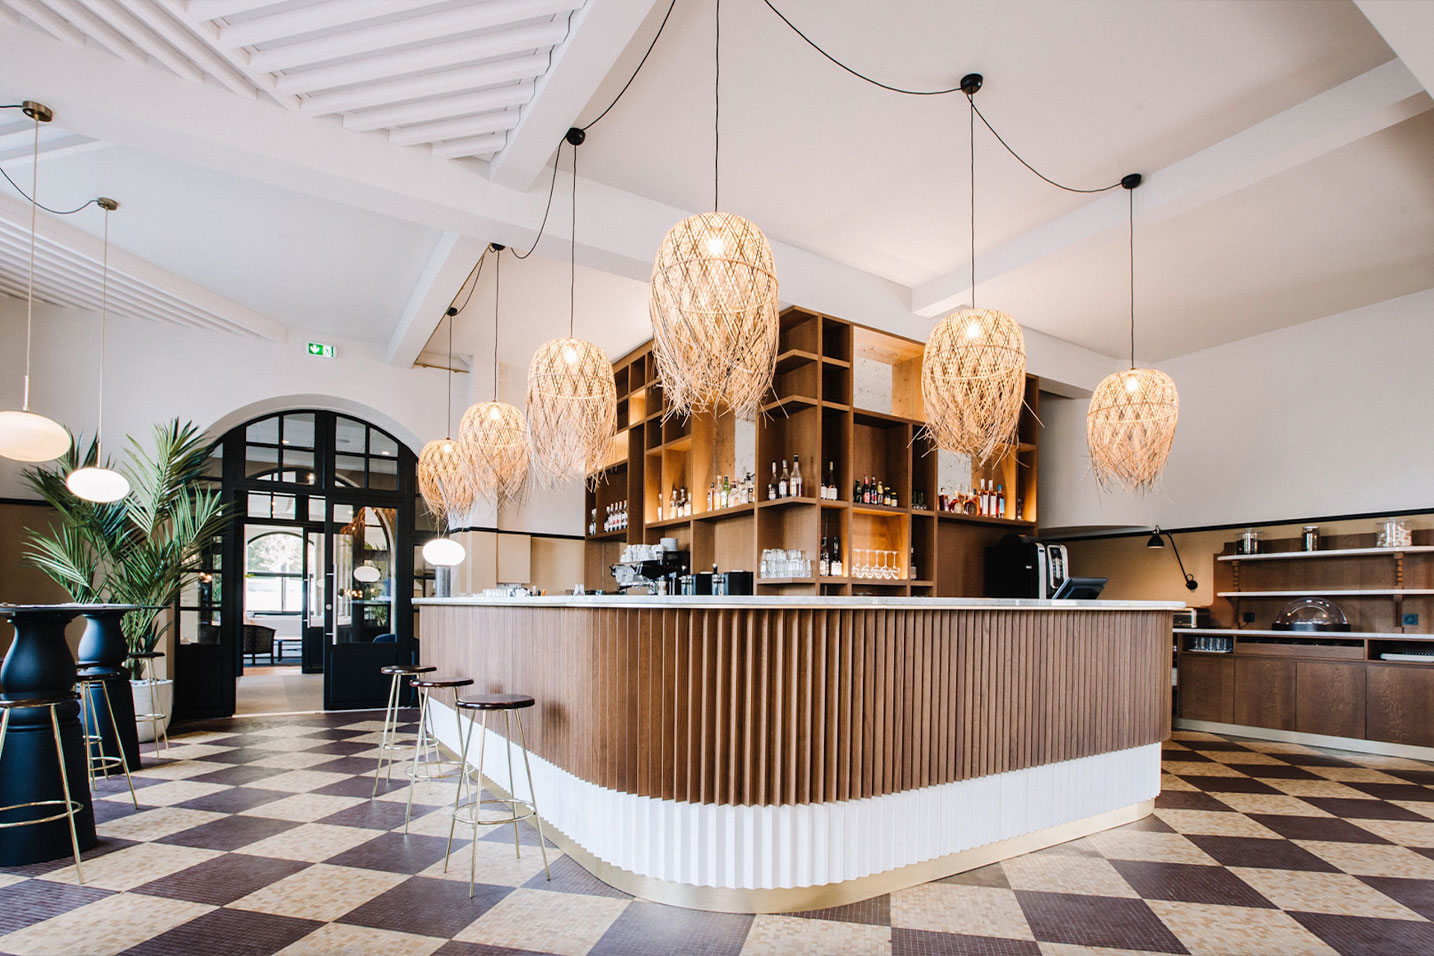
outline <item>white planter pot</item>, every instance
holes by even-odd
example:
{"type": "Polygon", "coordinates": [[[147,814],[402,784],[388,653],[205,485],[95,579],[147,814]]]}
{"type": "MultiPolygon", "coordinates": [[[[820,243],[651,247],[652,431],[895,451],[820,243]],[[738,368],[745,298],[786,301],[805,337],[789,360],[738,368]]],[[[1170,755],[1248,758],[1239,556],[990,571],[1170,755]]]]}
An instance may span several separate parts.
{"type": "MultiPolygon", "coordinates": [[[[165,720],[157,722],[167,731],[173,711],[174,681],[166,679],[157,682],[152,686],[131,681],[134,711],[138,715],[158,712],[166,715],[165,720]],[[151,701],[151,690],[154,696],[151,701]]],[[[139,743],[152,742],[155,738],[155,721],[137,720],[136,726],[139,743]]]]}

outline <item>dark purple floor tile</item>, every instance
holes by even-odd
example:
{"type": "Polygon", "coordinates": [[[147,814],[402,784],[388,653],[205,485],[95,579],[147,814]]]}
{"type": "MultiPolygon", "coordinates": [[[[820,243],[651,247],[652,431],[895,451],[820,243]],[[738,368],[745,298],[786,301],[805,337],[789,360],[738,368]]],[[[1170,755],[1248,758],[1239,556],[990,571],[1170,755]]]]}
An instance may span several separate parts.
{"type": "Polygon", "coordinates": [[[1373,833],[1343,819],[1276,814],[1247,814],[1250,818],[1290,840],[1299,840],[1383,844],[1391,842],[1373,833]]]}
{"type": "Polygon", "coordinates": [[[1434,923],[1314,913],[1290,912],[1291,916],[1333,948],[1344,956],[1427,956],[1434,951],[1434,923]]]}
{"type": "Polygon", "coordinates": [[[1426,786],[1434,786],[1434,768],[1429,769],[1411,770],[1383,770],[1388,774],[1410,782],[1426,786]]]}
{"type": "MultiPolygon", "coordinates": [[[[377,830],[390,830],[403,825],[407,809],[405,803],[386,801],[371,801],[332,814],[315,822],[333,825],[360,827],[377,830]]],[[[372,780],[367,780],[366,785],[371,791],[373,784],[372,780]]],[[[418,815],[418,805],[415,801],[414,815],[418,815]]]]}
{"type": "MultiPolygon", "coordinates": [[[[603,882],[568,856],[562,855],[550,861],[551,880],[540,870],[523,886],[529,889],[622,899],[632,899],[630,895],[603,882]]],[[[467,851],[462,854],[455,853],[453,866],[467,865],[467,851]]]]}
{"type": "Polygon", "coordinates": [[[588,956],[668,956],[678,952],[688,956],[736,956],[740,953],[753,920],[751,915],[709,912],[671,907],[640,900],[630,904],[589,952],[588,956]]]}
{"type": "Polygon", "coordinates": [[[1407,801],[1434,802],[1434,788],[1429,788],[1414,784],[1368,783],[1351,782],[1347,785],[1380,799],[1392,801],[1407,801]]]}
{"type": "MultiPolygon", "coordinates": [[[[141,811],[137,809],[131,801],[97,800],[93,802],[94,819],[97,824],[101,824],[128,816],[141,811]]],[[[147,807],[143,809],[152,809],[147,807]]]]}
{"type": "Polygon", "coordinates": [[[245,765],[256,761],[274,756],[275,751],[264,747],[253,745],[247,745],[240,748],[224,752],[222,760],[215,760],[216,764],[235,765],[245,765]]]}
{"type": "Polygon", "coordinates": [[[1294,753],[1278,754],[1279,759],[1283,760],[1287,763],[1303,767],[1352,767],[1357,765],[1351,761],[1321,753],[1302,754],[1294,753]]]}
{"type": "Polygon", "coordinates": [[[324,754],[342,757],[365,752],[375,749],[372,743],[357,743],[342,741],[333,741],[306,749],[305,753],[324,754]]]}
{"type": "Polygon", "coordinates": [[[124,951],[123,956],[193,956],[201,953],[205,956],[270,956],[320,927],[322,922],[241,910],[217,909],[124,951]]]}
{"type": "Polygon", "coordinates": [[[1117,829],[1150,832],[1172,833],[1176,831],[1153,813],[1138,820],[1120,827],[1117,829]]]}
{"type": "MultiPolygon", "coordinates": [[[[397,833],[383,833],[373,839],[324,861],[328,865],[346,866],[400,873],[414,874],[443,859],[447,842],[446,838],[397,833]]],[[[467,841],[455,837],[453,849],[455,854],[467,847],[467,841]]]]}
{"type": "Polygon", "coordinates": [[[468,898],[469,886],[466,881],[429,878],[416,876],[365,903],[341,917],[338,922],[421,935],[448,937],[455,935],[512,891],[510,887],[475,883],[473,899],[468,898]]]}
{"type": "Polygon", "coordinates": [[[1257,780],[1246,777],[1192,776],[1182,774],[1180,778],[1198,787],[1202,791],[1218,795],[1220,793],[1271,794],[1281,794],[1279,790],[1257,780]]]}
{"type": "Polygon", "coordinates": [[[1359,879],[1405,906],[1428,919],[1434,920],[1434,881],[1391,877],[1361,876],[1359,879]]]}
{"type": "Polygon", "coordinates": [[[1249,867],[1324,872],[1339,872],[1338,868],[1288,840],[1276,839],[1188,834],[1187,838],[1225,867],[1249,867]]]}
{"type": "Polygon", "coordinates": [[[1156,797],[1155,804],[1156,809],[1172,809],[1218,811],[1234,812],[1232,808],[1207,794],[1199,792],[1179,790],[1164,790],[1156,797]]]}
{"type": "MultiPolygon", "coordinates": [[[[538,848],[540,842],[536,828],[528,821],[520,821],[518,828],[518,846],[538,848]]],[[[479,838],[481,841],[512,844],[513,840],[513,830],[511,825],[496,827],[479,838]]],[[[496,813],[500,815],[505,812],[504,807],[495,807],[496,813]]],[[[546,844],[549,849],[555,848],[555,844],[551,840],[547,840],[546,844]]],[[[489,812],[485,807],[485,813],[489,812]]]]}
{"type": "MultiPolygon", "coordinates": [[[[372,731],[345,729],[341,727],[326,727],[326,728],[314,731],[306,735],[307,736],[335,741],[345,741],[351,738],[365,735],[372,731]]],[[[364,747],[371,747],[373,744],[365,744],[364,747]]]]}
{"type": "Polygon", "coordinates": [[[874,898],[840,906],[789,914],[798,917],[871,925],[891,926],[890,898],[888,894],[874,898]]]}
{"type": "Polygon", "coordinates": [[[1282,764],[1243,764],[1231,762],[1226,765],[1253,778],[1278,779],[1320,779],[1317,775],[1298,767],[1282,764]]]}
{"type": "Polygon", "coordinates": [[[431,956],[551,956],[540,951],[522,950],[484,944],[478,944],[451,940],[434,952],[431,956]]]}
{"type": "Polygon", "coordinates": [[[217,850],[233,851],[292,829],[300,825],[296,822],[256,816],[245,816],[235,814],[163,837],[153,842],[217,850]]]}
{"type": "Polygon", "coordinates": [[[1142,898],[1197,903],[1272,908],[1272,904],[1246,883],[1220,866],[1137,861],[1112,860],[1111,864],[1142,898]]]}
{"type": "MultiPolygon", "coordinates": [[[[317,794],[333,796],[347,796],[368,798],[375,795],[373,774],[370,770],[366,775],[350,777],[311,791],[317,794]]],[[[391,780],[384,778],[379,781],[376,795],[381,795],[408,787],[408,778],[401,773],[401,768],[396,768],[391,780]]]]}
{"type": "Polygon", "coordinates": [[[222,906],[307,868],[309,863],[234,853],[228,853],[135,888],[134,892],[149,895],[222,906]]]}
{"type": "Polygon", "coordinates": [[[291,795],[275,791],[243,787],[230,788],[183,802],[177,805],[182,808],[228,813],[239,813],[291,795]]]}
{"type": "Polygon", "coordinates": [[[1024,891],[1017,890],[1016,896],[1036,939],[1042,941],[1166,953],[1186,953],[1185,948],[1143,900],[1024,891]]]}
{"type": "Polygon", "coordinates": [[[86,887],[32,880],[0,888],[0,935],[4,935],[111,895],[111,891],[85,886],[86,887]]]}
{"type": "Polygon", "coordinates": [[[1000,863],[995,863],[942,878],[936,881],[941,883],[1009,889],[1010,885],[1000,863]]]}
{"type": "Polygon", "coordinates": [[[248,765],[222,766],[218,764],[214,770],[187,779],[197,782],[222,784],[229,786],[244,786],[288,771],[277,768],[248,765]]]}
{"type": "Polygon", "coordinates": [[[1162,748],[1162,761],[1212,762],[1211,758],[1191,750],[1174,748],[1162,748]]]}
{"type": "Polygon", "coordinates": [[[1300,799],[1320,809],[1345,819],[1373,819],[1407,821],[1428,822],[1429,818],[1397,805],[1376,799],[1302,797],[1300,799]]]}
{"type": "Polygon", "coordinates": [[[961,935],[911,929],[893,928],[891,938],[893,956],[1040,956],[1041,951],[1038,943],[1029,940],[961,935]]]}
{"type": "Polygon", "coordinates": [[[364,757],[350,756],[339,756],[332,760],[320,764],[316,764],[306,769],[331,773],[340,773],[366,777],[372,789],[372,775],[378,764],[377,759],[364,757]]]}

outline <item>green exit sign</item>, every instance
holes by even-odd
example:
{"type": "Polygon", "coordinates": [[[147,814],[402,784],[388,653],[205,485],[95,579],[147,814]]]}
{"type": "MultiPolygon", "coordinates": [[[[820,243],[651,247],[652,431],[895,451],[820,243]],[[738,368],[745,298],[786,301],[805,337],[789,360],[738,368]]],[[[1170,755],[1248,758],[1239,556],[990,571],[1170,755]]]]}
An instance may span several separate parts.
{"type": "Polygon", "coordinates": [[[334,345],[316,342],[307,342],[307,353],[311,356],[330,358],[336,358],[336,348],[334,345]]]}

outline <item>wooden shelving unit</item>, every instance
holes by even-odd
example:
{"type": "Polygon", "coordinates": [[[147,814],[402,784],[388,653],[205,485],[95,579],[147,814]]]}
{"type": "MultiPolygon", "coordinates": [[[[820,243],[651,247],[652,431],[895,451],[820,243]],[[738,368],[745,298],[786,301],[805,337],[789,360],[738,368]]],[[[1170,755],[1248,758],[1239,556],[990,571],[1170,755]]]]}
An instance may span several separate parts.
{"type": "Polygon", "coordinates": [[[857,551],[895,551],[903,577],[896,580],[846,576],[756,580],[758,593],[979,596],[984,590],[984,549],[1006,533],[1035,531],[1038,439],[1038,381],[1029,376],[1018,443],[1001,460],[971,473],[972,487],[987,477],[1006,486],[1007,516],[972,516],[910,508],[916,492],[934,508],[939,493],[936,449],[922,435],[924,409],[920,398],[921,343],[869,329],[835,317],[795,307],[782,313],[777,366],[772,393],[755,422],[756,503],[705,512],[708,483],[723,474],[736,477],[736,424],[730,415],[664,416],[665,408],[649,343],[614,362],[620,430],[611,458],[587,496],[588,516],[596,507],[599,523],[609,502],[629,502],[629,527],[622,533],[588,536],[587,587],[611,587],[609,569],[626,543],[653,543],[670,536],[691,553],[692,568],[758,570],[760,553],[767,548],[802,549],[817,568],[822,537],[837,536],[847,570],[857,551]],[[840,501],[823,500],[813,495],[767,501],[765,495],[772,462],[789,461],[799,455],[807,491],[816,493],[832,463],[840,501]],[[856,365],[869,360],[887,368],[891,377],[891,410],[860,409],[855,392],[856,365]],[[900,507],[852,504],[853,483],[870,473],[895,488],[900,507]],[[673,488],[687,488],[694,506],[691,517],[672,518],[666,510],[673,488]],[[908,567],[913,548],[920,579],[910,580],[908,567]],[[659,495],[665,514],[658,519],[659,495]]]}

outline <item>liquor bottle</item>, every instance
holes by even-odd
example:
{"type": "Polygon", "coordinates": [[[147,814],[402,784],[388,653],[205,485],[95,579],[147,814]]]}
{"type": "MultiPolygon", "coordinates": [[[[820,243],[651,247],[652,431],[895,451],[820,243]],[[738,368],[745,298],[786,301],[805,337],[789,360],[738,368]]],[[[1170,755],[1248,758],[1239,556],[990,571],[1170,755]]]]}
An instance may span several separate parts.
{"type": "Polygon", "coordinates": [[[841,555],[842,554],[838,536],[834,535],[832,539],[830,565],[830,576],[836,577],[840,577],[844,576],[844,568],[841,555]]]}
{"type": "Polygon", "coordinates": [[[723,474],[722,479],[722,489],[721,494],[722,504],[722,508],[726,509],[732,505],[732,488],[729,476],[723,474]]]}
{"type": "Polygon", "coordinates": [[[710,481],[706,499],[706,511],[711,512],[714,508],[716,501],[714,493],[714,483],[710,481]]]}
{"type": "Polygon", "coordinates": [[[771,462],[771,477],[768,488],[768,500],[773,500],[777,498],[777,480],[776,461],[771,462]]]}
{"type": "Polygon", "coordinates": [[[834,462],[829,459],[828,468],[826,490],[826,497],[830,500],[838,500],[838,492],[834,470],[834,462]]]}
{"type": "Polygon", "coordinates": [[[825,577],[830,575],[830,558],[827,545],[827,539],[824,535],[821,540],[821,546],[819,562],[819,576],[825,577]]]}
{"type": "Polygon", "coordinates": [[[1006,504],[1003,483],[997,487],[996,506],[996,514],[1000,517],[1004,517],[1006,513],[1006,504]]]}
{"type": "Polygon", "coordinates": [[[978,513],[983,516],[989,514],[989,494],[987,488],[986,479],[980,479],[979,493],[978,513]]]}
{"type": "Polygon", "coordinates": [[[908,567],[908,575],[910,580],[918,580],[917,566],[914,546],[911,546],[908,567]]]}
{"type": "Polygon", "coordinates": [[[657,496],[656,509],[656,520],[660,523],[663,519],[663,500],[660,491],[657,496]]]}
{"type": "Polygon", "coordinates": [[[785,498],[789,496],[790,486],[790,475],[787,464],[783,458],[780,478],[777,486],[779,498],[785,498]]]}
{"type": "Polygon", "coordinates": [[[690,495],[685,485],[683,491],[684,506],[683,515],[685,517],[690,517],[692,514],[692,505],[690,495]]]}
{"type": "Polygon", "coordinates": [[[597,528],[597,510],[595,507],[590,510],[590,519],[588,525],[588,531],[589,535],[596,534],[597,528]]]}
{"type": "Polygon", "coordinates": [[[858,504],[862,503],[862,481],[860,477],[854,478],[853,489],[853,503],[858,504]]]}
{"type": "Polygon", "coordinates": [[[799,456],[794,454],[793,459],[793,465],[790,488],[792,497],[801,497],[803,493],[803,479],[800,471],[799,456]]]}

